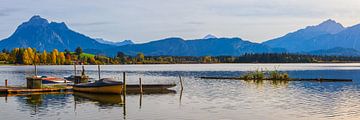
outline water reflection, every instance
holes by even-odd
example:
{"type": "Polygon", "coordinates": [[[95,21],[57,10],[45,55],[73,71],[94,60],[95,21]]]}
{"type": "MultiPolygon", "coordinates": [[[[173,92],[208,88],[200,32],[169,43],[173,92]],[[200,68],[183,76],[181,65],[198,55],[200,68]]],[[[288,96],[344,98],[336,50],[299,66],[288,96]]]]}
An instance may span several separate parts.
{"type": "MultiPolygon", "coordinates": [[[[137,83],[140,76],[143,80],[144,84],[155,83],[179,82],[178,74],[185,78],[183,82],[185,89],[180,92],[180,85],[176,86],[172,92],[168,91],[163,94],[129,94],[126,98],[126,106],[118,104],[125,100],[111,97],[103,100],[103,96],[88,94],[72,94],[54,95],[48,94],[40,95],[22,95],[14,97],[4,96],[0,102],[0,107],[5,109],[0,110],[1,119],[7,120],[28,119],[102,119],[110,120],[129,119],[174,119],[178,120],[187,119],[257,119],[282,120],[286,119],[299,120],[307,119],[316,120],[358,119],[360,116],[360,75],[360,71],[351,67],[344,67],[329,69],[325,68],[313,67],[308,70],[309,65],[299,69],[295,68],[288,71],[291,77],[298,78],[337,78],[354,79],[353,83],[321,83],[317,82],[251,81],[217,80],[204,80],[197,78],[201,76],[223,76],[228,77],[239,76],[247,70],[254,69],[248,65],[236,65],[232,66],[228,65],[217,65],[209,68],[210,65],[202,65],[199,67],[186,66],[186,69],[180,65],[162,67],[143,65],[134,67],[114,66],[104,66],[102,76],[107,77],[121,76],[121,71],[131,71],[128,75],[129,83],[137,83]],[[177,66],[182,67],[179,70],[177,66]]],[[[23,77],[28,74],[22,65],[19,69],[11,70],[10,68],[0,69],[0,75],[9,79],[10,84],[20,85],[24,83],[23,77]]],[[[72,74],[72,66],[63,66],[49,67],[40,67],[40,73],[59,77],[72,74]]],[[[87,72],[91,77],[97,77],[96,66],[90,66],[87,72]]],[[[291,69],[294,66],[284,66],[291,69]]],[[[0,84],[3,84],[3,80],[0,80],[0,84]]],[[[298,67],[303,65],[294,65],[298,67]]]]}
{"type": "Polygon", "coordinates": [[[79,104],[93,102],[98,106],[104,109],[112,107],[122,107],[123,105],[123,99],[121,95],[105,94],[94,94],[78,92],[74,92],[74,99],[77,104],[79,104]]]}
{"type": "Polygon", "coordinates": [[[64,109],[67,103],[69,103],[70,95],[67,93],[34,93],[32,94],[17,94],[19,95],[13,94],[9,94],[9,96],[16,96],[17,103],[19,103],[22,111],[27,109],[31,111],[30,115],[37,115],[37,113],[43,113],[39,116],[47,114],[50,110],[48,109],[64,109]]]}

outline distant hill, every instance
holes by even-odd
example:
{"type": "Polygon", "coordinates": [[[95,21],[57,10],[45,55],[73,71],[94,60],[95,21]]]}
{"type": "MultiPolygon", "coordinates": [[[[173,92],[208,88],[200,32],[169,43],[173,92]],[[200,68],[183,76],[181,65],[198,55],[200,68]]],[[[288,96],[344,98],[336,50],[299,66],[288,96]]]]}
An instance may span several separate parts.
{"type": "Polygon", "coordinates": [[[102,39],[103,38],[96,38],[95,40],[100,43],[105,44],[116,46],[121,46],[125,45],[134,44],[134,42],[130,40],[126,40],[119,42],[114,42],[102,39]]]}
{"type": "Polygon", "coordinates": [[[319,50],[313,51],[308,52],[308,54],[315,55],[320,55],[325,56],[323,55],[332,56],[360,56],[360,52],[357,50],[350,48],[345,48],[337,47],[335,48],[323,50],[319,50]]]}
{"type": "Polygon", "coordinates": [[[68,28],[66,24],[62,22],[62,23],[53,22],[49,23],[46,19],[42,18],[39,16],[33,16],[30,20],[21,24],[11,36],[5,39],[0,41],[0,49],[12,49],[18,47],[31,47],[41,51],[44,50],[50,51],[54,49],[57,49],[62,51],[66,49],[73,50],[77,47],[88,48],[108,48],[113,46],[105,44],[100,43],[93,39],[89,37],[82,34],[76,32],[68,28]]]}
{"type": "Polygon", "coordinates": [[[145,55],[156,56],[164,55],[177,56],[221,56],[219,55],[226,56],[238,56],[247,53],[259,53],[282,52],[286,51],[282,49],[271,48],[265,45],[260,44],[242,40],[243,39],[237,38],[213,38],[190,40],[185,40],[181,38],[166,38],[168,39],[159,40],[146,43],[140,44],[127,45],[109,49],[106,49],[105,52],[109,55],[115,55],[117,51],[120,51],[130,55],[135,55],[140,52],[144,53],[145,55]]]}

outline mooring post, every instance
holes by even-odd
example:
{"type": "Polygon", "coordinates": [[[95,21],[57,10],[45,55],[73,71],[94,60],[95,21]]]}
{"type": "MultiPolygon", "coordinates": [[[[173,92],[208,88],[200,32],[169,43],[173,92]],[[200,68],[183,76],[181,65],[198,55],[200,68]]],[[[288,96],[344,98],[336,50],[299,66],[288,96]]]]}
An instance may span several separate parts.
{"type": "Polygon", "coordinates": [[[123,72],[123,88],[124,98],[126,95],[126,76],[125,78],[126,74],[127,73],[123,72]]]}
{"type": "Polygon", "coordinates": [[[7,88],[8,84],[8,80],[6,78],[5,80],[5,88],[7,88]]]}
{"type": "Polygon", "coordinates": [[[98,71],[99,81],[101,79],[100,72],[100,65],[98,65],[98,71]]]}
{"type": "Polygon", "coordinates": [[[142,80],[143,79],[139,78],[139,84],[140,90],[140,94],[143,94],[143,91],[142,80]]]}
{"type": "Polygon", "coordinates": [[[183,82],[181,76],[179,75],[180,82],[181,88],[181,92],[183,89],[183,82]]]}
{"type": "Polygon", "coordinates": [[[76,67],[76,63],[74,63],[74,76],[78,75],[77,74],[76,67]]]}
{"type": "Polygon", "coordinates": [[[122,91],[123,95],[123,101],[124,99],[123,103],[124,107],[123,105],[123,110],[124,120],[126,117],[126,81],[125,77],[126,79],[125,75],[126,75],[124,71],[123,73],[123,93],[122,91]]]}
{"type": "Polygon", "coordinates": [[[37,78],[37,68],[36,63],[34,63],[35,71],[35,75],[37,78]]]}

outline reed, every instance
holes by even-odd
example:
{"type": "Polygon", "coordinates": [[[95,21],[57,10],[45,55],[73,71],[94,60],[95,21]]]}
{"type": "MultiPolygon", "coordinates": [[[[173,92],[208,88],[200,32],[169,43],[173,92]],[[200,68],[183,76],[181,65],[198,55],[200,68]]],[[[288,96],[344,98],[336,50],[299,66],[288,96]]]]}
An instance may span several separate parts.
{"type": "Polygon", "coordinates": [[[284,72],[280,72],[276,70],[270,71],[265,71],[255,70],[257,71],[249,72],[241,76],[240,78],[246,80],[290,80],[288,73],[284,72]]]}

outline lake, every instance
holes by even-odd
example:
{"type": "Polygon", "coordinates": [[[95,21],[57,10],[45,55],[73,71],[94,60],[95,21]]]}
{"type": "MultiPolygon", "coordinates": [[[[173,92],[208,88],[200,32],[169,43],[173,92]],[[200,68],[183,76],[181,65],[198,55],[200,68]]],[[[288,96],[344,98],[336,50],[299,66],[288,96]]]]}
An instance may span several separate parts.
{"type": "MultiPolygon", "coordinates": [[[[181,93],[179,86],[172,88],[175,92],[159,94],[132,95],[130,94],[126,96],[126,105],[116,104],[120,101],[122,101],[121,97],[112,95],[97,95],[81,93],[72,94],[68,93],[58,94],[40,94],[0,97],[0,116],[1,120],[73,120],[97,120],[101,119],[106,120],[120,120],[124,119],[133,120],[151,119],[158,120],[166,120],[170,119],[175,120],[236,120],[240,119],[251,120],[309,120],[336,120],[340,119],[355,120],[360,119],[360,64],[354,63],[348,63],[346,64],[186,64],[164,65],[107,65],[101,66],[101,77],[109,77],[122,78],[122,72],[127,72],[127,83],[138,83],[138,79],[142,78],[144,84],[157,83],[175,83],[179,85],[179,74],[182,76],[184,83],[184,89],[181,93]],[[203,80],[198,78],[202,76],[223,76],[228,77],[237,76],[256,69],[261,70],[274,70],[287,71],[292,78],[334,78],[353,79],[353,82],[342,83],[296,82],[247,81],[225,80],[203,80]]],[[[17,86],[26,84],[24,77],[33,75],[33,66],[0,66],[0,85],[4,85],[4,80],[9,79],[9,85],[17,86]]],[[[38,74],[43,75],[62,77],[73,74],[73,66],[38,66],[38,74]]],[[[98,79],[97,66],[85,65],[86,74],[98,79]]],[[[82,66],[78,66],[79,71],[82,66]]]]}

